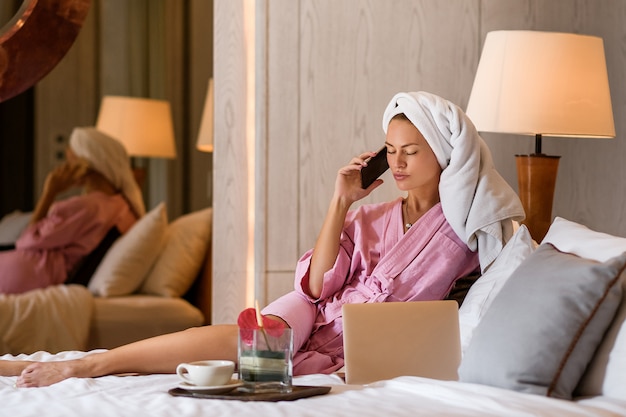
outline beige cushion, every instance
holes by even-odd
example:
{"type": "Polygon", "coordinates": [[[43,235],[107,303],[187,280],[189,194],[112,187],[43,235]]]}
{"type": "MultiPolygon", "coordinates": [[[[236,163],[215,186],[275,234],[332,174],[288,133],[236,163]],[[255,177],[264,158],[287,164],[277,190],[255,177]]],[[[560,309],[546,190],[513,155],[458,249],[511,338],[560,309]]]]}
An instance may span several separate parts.
{"type": "Polygon", "coordinates": [[[89,284],[89,289],[94,295],[106,297],[127,295],[133,293],[139,288],[162,248],[165,240],[168,222],[165,204],[162,202],[136,222],[127,233],[120,237],[109,250],[95,272],[89,284]]]}
{"type": "Polygon", "coordinates": [[[212,209],[208,208],[179,217],[168,226],[167,240],[164,247],[143,284],[140,291],[142,293],[173,297],[182,297],[191,286],[201,270],[208,249],[211,236],[212,209]]]}

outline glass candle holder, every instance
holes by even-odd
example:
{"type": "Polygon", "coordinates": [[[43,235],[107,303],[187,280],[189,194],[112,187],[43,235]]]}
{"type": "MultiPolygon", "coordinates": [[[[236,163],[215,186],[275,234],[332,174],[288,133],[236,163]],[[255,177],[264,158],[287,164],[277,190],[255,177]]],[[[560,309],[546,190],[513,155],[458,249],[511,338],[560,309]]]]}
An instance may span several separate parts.
{"type": "Polygon", "coordinates": [[[240,329],[238,345],[238,367],[239,379],[244,383],[240,390],[253,393],[266,392],[292,392],[292,377],[293,339],[292,330],[288,328],[284,329],[280,335],[272,334],[263,328],[252,330],[240,329]]]}

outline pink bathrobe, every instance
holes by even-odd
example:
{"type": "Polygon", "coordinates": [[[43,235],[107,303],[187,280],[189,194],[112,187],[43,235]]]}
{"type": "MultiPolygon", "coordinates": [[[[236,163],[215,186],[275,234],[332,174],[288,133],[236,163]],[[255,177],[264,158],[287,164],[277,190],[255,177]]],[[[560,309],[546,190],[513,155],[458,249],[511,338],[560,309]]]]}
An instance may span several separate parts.
{"type": "Polygon", "coordinates": [[[424,214],[404,235],[402,215],[402,198],[390,202],[362,206],[348,213],[341,238],[339,255],[333,268],[325,274],[321,296],[314,300],[307,292],[312,249],[304,254],[297,264],[295,280],[295,290],[272,303],[263,310],[263,314],[271,314],[281,317],[292,327],[294,334],[294,374],[330,373],[343,367],[343,352],[341,308],[344,303],[356,303],[398,301],[434,300],[445,298],[456,280],[476,270],[479,266],[478,256],[455,233],[444,217],[440,203],[424,214]]]}
{"type": "Polygon", "coordinates": [[[0,293],[21,293],[33,289],[63,283],[74,266],[85,256],[95,249],[112,227],[116,226],[121,233],[125,233],[137,220],[124,197],[119,194],[111,196],[101,192],[92,192],[87,194],[69,198],[55,203],[50,208],[46,217],[26,229],[17,241],[15,250],[0,252],[0,293]]]}

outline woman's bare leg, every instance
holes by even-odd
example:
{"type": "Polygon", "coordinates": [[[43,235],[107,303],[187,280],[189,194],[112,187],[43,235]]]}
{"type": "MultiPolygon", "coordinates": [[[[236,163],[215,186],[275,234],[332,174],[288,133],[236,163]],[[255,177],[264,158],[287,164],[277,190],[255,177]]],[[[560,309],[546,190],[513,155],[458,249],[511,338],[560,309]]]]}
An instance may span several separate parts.
{"type": "Polygon", "coordinates": [[[238,329],[237,325],[213,325],[188,329],[180,332],[158,336],[143,340],[100,353],[95,353],[76,360],[49,362],[21,362],[23,369],[17,383],[17,387],[33,387],[50,385],[71,377],[94,377],[127,372],[146,373],[173,373],[179,363],[207,359],[218,359],[237,360],[237,339],[238,329]]]}
{"type": "Polygon", "coordinates": [[[33,363],[32,361],[22,361],[4,360],[0,360],[0,376],[16,376],[20,375],[23,370],[29,365],[33,363]]]}

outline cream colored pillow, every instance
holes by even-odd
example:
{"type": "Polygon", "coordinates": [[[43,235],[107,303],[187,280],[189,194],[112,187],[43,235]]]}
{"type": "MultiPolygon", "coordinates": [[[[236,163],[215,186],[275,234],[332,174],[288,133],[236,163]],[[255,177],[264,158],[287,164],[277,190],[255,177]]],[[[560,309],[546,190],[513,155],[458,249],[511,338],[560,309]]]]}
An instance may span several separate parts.
{"type": "Polygon", "coordinates": [[[127,295],[136,291],[141,285],[163,246],[165,240],[168,223],[165,203],[162,202],[136,222],[131,228],[112,245],[99,265],[89,283],[88,289],[95,295],[106,297],[127,295]]]}
{"type": "Polygon", "coordinates": [[[212,209],[208,208],[179,217],[168,226],[167,240],[151,271],[141,287],[140,293],[159,295],[170,297],[182,297],[191,286],[198,275],[206,256],[211,236],[212,214],[212,209]]]}

